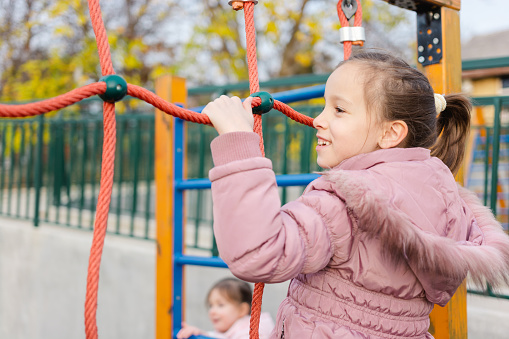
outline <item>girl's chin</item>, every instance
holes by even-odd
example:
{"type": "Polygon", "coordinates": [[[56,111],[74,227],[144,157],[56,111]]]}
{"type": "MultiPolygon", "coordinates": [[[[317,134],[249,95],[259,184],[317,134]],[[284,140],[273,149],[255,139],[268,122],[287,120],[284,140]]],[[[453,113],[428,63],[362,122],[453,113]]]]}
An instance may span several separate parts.
{"type": "Polygon", "coordinates": [[[217,326],[213,326],[215,331],[219,333],[225,333],[227,329],[225,329],[222,327],[217,326]]]}
{"type": "Polygon", "coordinates": [[[318,160],[317,161],[318,166],[322,168],[323,169],[331,169],[338,165],[340,163],[334,164],[331,162],[325,162],[318,160]]]}

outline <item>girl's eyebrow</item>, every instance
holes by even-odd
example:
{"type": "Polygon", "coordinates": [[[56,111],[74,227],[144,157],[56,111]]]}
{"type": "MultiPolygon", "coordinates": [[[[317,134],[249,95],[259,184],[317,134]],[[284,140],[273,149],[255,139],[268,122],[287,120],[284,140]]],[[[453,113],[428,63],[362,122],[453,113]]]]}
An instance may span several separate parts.
{"type": "Polygon", "coordinates": [[[329,96],[324,97],[327,99],[341,101],[351,105],[353,103],[347,99],[339,94],[332,94],[329,96]]]}

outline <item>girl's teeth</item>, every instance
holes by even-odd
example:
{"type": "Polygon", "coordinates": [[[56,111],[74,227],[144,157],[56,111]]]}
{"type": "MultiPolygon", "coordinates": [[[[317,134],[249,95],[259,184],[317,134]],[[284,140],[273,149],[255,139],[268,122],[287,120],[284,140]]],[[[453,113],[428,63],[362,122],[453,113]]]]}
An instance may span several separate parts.
{"type": "Polygon", "coordinates": [[[323,146],[330,145],[330,142],[329,141],[319,140],[318,143],[319,146],[323,146]]]}

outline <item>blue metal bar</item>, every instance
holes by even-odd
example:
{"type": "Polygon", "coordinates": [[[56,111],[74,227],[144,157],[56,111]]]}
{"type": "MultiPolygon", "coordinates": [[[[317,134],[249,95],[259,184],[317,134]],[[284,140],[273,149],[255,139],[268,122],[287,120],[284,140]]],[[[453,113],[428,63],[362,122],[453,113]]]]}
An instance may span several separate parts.
{"type": "MultiPolygon", "coordinates": [[[[321,175],[318,174],[289,174],[285,175],[276,175],[276,181],[279,187],[298,186],[306,186],[312,181],[316,179],[321,175]]],[[[200,189],[211,189],[211,183],[209,179],[200,179],[176,180],[175,185],[176,190],[200,189]]]]}
{"type": "Polygon", "coordinates": [[[179,180],[175,182],[175,189],[181,190],[196,189],[210,189],[211,187],[211,183],[209,179],[190,179],[186,180],[179,180]]]}
{"type": "MultiPolygon", "coordinates": [[[[184,225],[183,191],[174,187],[173,197],[174,213],[173,227],[174,231],[174,236],[173,240],[174,246],[174,259],[183,255],[183,229],[184,225]]],[[[174,260],[173,269],[173,320],[172,324],[174,333],[181,327],[182,319],[183,277],[183,269],[182,265],[177,265],[174,260]]],[[[178,118],[174,118],[174,182],[176,183],[183,180],[184,154],[184,121],[178,118]]]]}
{"type": "MultiPolygon", "coordinates": [[[[203,335],[193,335],[188,338],[189,339],[216,339],[216,338],[203,335]]],[[[180,329],[180,328],[176,329],[173,329],[173,334],[172,338],[176,338],[177,336],[177,334],[180,329]]]]}
{"type": "MultiPolygon", "coordinates": [[[[318,85],[292,90],[272,94],[273,98],[284,103],[288,103],[302,101],[316,98],[323,97],[325,88],[325,84],[321,84],[323,85],[318,85]]],[[[196,112],[201,113],[205,106],[190,108],[190,110],[196,112]]]]}
{"type": "Polygon", "coordinates": [[[189,256],[180,254],[182,255],[175,255],[174,260],[175,264],[180,266],[187,265],[192,265],[210,267],[217,267],[226,268],[228,267],[221,258],[217,257],[209,257],[189,256]]]}
{"type": "Polygon", "coordinates": [[[273,98],[284,103],[288,103],[307,100],[316,98],[324,96],[325,84],[318,85],[299,89],[298,89],[281,92],[273,94],[273,98]]]}

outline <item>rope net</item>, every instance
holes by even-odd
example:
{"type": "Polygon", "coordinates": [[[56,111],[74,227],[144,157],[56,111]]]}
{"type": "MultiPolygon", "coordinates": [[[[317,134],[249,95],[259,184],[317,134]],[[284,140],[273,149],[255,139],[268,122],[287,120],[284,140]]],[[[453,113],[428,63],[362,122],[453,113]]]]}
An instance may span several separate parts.
{"type": "MultiPolygon", "coordinates": [[[[107,225],[113,182],[116,141],[115,103],[103,102],[104,135],[101,172],[100,189],[97,205],[93,236],[89,259],[85,308],[85,331],[87,339],[98,339],[98,332],[96,319],[100,265],[107,225]]],[[[7,118],[19,118],[35,116],[64,108],[92,96],[105,94],[107,87],[105,82],[100,81],[73,90],[53,98],[27,104],[13,105],[0,104],[0,117],[7,118]]],[[[164,112],[178,118],[191,122],[210,125],[210,119],[205,115],[178,106],[166,101],[145,88],[127,83],[127,94],[144,101],[164,112]]],[[[255,3],[251,1],[239,1],[232,4],[235,10],[244,9],[246,28],[246,47],[248,63],[250,93],[259,92],[259,87],[256,48],[256,35],[254,23],[254,9],[255,3]]],[[[96,38],[102,76],[115,75],[111,58],[110,48],[105,27],[103,22],[99,0],[88,0],[91,21],[96,38]]],[[[264,283],[256,283],[254,288],[250,328],[250,338],[255,339],[260,337],[258,332],[264,283]]],[[[296,111],[289,106],[275,99],[274,108],[297,122],[312,127],[313,119],[296,111]]],[[[260,135],[260,148],[264,156],[264,150],[261,115],[254,114],[254,131],[260,135]]],[[[338,15],[343,27],[348,26],[348,21],[341,8],[341,0],[338,1],[338,15]]],[[[358,11],[355,17],[355,26],[361,26],[362,20],[360,1],[356,0],[358,4],[358,11]]],[[[352,42],[345,41],[344,47],[346,60],[350,55],[352,42]]],[[[256,107],[260,105],[262,100],[255,96],[252,106],[256,107]]]]}

